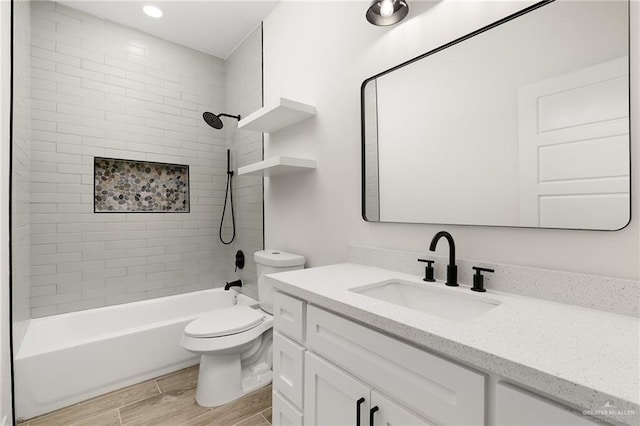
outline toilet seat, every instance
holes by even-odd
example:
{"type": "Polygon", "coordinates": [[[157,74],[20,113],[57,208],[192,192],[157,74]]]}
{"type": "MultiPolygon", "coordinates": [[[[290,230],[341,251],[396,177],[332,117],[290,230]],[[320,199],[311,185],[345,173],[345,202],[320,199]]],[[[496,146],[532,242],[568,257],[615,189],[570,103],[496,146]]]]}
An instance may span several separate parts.
{"type": "Polygon", "coordinates": [[[213,338],[233,335],[241,333],[256,327],[264,321],[265,317],[264,312],[245,306],[235,306],[210,312],[201,316],[187,325],[184,330],[185,335],[194,338],[213,338]]]}
{"type": "Polygon", "coordinates": [[[264,319],[252,328],[244,330],[243,332],[210,338],[197,337],[193,337],[185,333],[182,334],[181,345],[183,348],[197,354],[207,354],[213,351],[218,351],[218,353],[237,352],[241,346],[249,344],[254,340],[258,338],[267,330],[272,329],[273,320],[272,316],[258,309],[257,312],[264,319]]]}

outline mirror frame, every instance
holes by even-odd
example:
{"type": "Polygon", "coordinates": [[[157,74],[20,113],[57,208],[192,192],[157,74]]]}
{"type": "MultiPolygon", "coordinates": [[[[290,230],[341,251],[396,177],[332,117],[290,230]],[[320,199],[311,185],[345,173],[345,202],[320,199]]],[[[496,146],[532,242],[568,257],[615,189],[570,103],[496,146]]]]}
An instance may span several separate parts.
{"type": "MultiPolygon", "coordinates": [[[[360,88],[361,124],[361,215],[364,221],[371,223],[423,224],[455,226],[476,226],[496,228],[541,229],[576,231],[617,232],[627,227],[632,222],[632,203],[633,199],[632,188],[632,169],[631,162],[632,156],[631,143],[632,139],[631,122],[631,61],[629,61],[629,82],[628,86],[629,100],[628,104],[629,114],[629,142],[628,146],[629,184],[629,213],[628,220],[625,225],[618,229],[596,229],[574,228],[534,227],[528,226],[506,225],[460,224],[450,223],[422,222],[402,222],[375,220],[367,220],[366,207],[366,165],[365,150],[366,146],[365,96],[365,87],[371,81],[434,54],[494,28],[551,3],[557,0],[543,0],[507,16],[427,52],[390,68],[364,80],[360,88]]],[[[628,58],[631,53],[631,31],[629,30],[627,36],[627,46],[628,58]]],[[[628,13],[627,17],[629,26],[631,22],[630,5],[630,0],[626,0],[628,13]]]]}

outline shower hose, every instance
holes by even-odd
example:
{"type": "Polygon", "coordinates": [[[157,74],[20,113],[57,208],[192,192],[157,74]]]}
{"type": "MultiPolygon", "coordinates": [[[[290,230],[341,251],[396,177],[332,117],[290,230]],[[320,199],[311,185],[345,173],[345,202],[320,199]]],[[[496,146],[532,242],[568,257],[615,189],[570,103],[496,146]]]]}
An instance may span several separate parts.
{"type": "Polygon", "coordinates": [[[219,234],[220,241],[224,244],[227,245],[231,244],[234,240],[236,235],[236,231],[234,209],[233,204],[232,179],[234,172],[230,170],[229,163],[229,151],[228,154],[228,160],[227,181],[222,215],[220,223],[219,234]],[[232,235],[231,240],[225,241],[222,234],[223,230],[223,224],[226,211],[227,199],[228,197],[230,201],[231,216],[232,222],[232,235]]]}

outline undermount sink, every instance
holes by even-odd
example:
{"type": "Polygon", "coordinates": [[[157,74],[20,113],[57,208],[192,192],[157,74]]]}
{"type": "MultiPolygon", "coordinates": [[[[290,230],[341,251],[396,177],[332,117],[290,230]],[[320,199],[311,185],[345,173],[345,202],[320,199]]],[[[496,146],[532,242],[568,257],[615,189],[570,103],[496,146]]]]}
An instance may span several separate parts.
{"type": "MultiPolygon", "coordinates": [[[[388,280],[381,282],[362,286],[349,289],[350,291],[396,305],[445,319],[460,322],[470,320],[477,317],[499,305],[499,301],[477,297],[460,293],[456,294],[445,289],[438,289],[429,287],[430,284],[418,284],[406,281],[396,280],[388,280]]],[[[454,291],[464,291],[464,288],[459,288],[454,291]]]]}

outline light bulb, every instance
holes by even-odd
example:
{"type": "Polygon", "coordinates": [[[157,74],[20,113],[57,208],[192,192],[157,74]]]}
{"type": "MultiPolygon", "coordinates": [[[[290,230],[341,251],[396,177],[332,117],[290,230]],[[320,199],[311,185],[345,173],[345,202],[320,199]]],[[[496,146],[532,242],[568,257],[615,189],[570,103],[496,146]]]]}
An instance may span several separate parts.
{"type": "Polygon", "coordinates": [[[380,15],[385,18],[391,16],[394,12],[393,0],[382,0],[380,3],[380,15]]]}

